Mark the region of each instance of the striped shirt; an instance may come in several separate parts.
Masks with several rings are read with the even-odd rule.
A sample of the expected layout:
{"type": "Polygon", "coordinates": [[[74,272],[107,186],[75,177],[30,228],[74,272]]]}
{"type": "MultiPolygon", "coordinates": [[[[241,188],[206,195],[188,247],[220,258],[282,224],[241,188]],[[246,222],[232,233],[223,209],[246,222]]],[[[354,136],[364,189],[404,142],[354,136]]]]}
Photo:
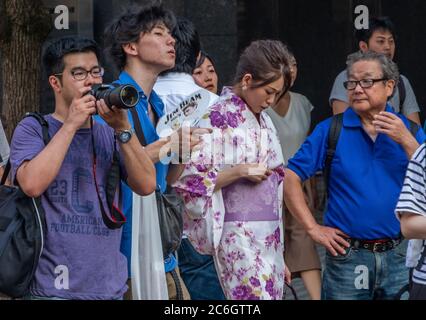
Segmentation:
{"type": "MultiPolygon", "coordinates": [[[[406,175],[400,197],[395,211],[398,217],[402,214],[407,213],[417,214],[426,217],[426,145],[424,142],[417,150],[413,156],[408,166],[406,175]]],[[[407,252],[407,266],[411,267],[415,267],[418,263],[421,251],[425,249],[425,243],[421,240],[410,240],[409,250],[407,252]],[[423,242],[422,246],[418,245],[423,242]]],[[[424,260],[420,269],[415,269],[413,273],[413,282],[424,285],[426,285],[426,264],[424,260]]]]}

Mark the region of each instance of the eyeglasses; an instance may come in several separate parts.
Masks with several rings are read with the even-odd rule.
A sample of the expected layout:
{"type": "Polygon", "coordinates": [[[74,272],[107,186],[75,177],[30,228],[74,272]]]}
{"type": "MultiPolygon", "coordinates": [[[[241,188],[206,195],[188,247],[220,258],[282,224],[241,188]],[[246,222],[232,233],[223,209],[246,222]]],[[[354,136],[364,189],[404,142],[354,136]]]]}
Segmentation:
{"type": "Polygon", "coordinates": [[[343,83],[344,87],[348,90],[353,90],[357,87],[358,83],[361,87],[362,88],[369,88],[373,86],[375,82],[385,81],[389,80],[385,78],[381,78],[379,79],[364,79],[357,81],[352,80],[348,81],[346,81],[343,83]]]}
{"type": "MultiPolygon", "coordinates": [[[[78,81],[82,81],[86,79],[87,79],[89,72],[93,78],[99,78],[103,76],[104,74],[104,68],[100,67],[95,67],[90,70],[89,71],[82,68],[76,68],[72,70],[71,69],[71,74],[74,79],[78,81]]],[[[53,75],[57,76],[61,76],[64,74],[62,73],[58,73],[53,75]]]]}

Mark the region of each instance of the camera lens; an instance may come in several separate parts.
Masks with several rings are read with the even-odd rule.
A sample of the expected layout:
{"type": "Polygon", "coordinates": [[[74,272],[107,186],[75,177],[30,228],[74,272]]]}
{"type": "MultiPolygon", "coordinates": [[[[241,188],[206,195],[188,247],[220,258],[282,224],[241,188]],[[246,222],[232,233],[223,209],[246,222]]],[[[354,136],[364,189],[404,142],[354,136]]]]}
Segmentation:
{"type": "Polygon", "coordinates": [[[131,108],[136,106],[138,102],[139,99],[137,89],[132,86],[126,85],[121,88],[120,95],[120,99],[124,105],[128,108],[131,108]]]}
{"type": "Polygon", "coordinates": [[[137,90],[134,86],[130,85],[106,84],[97,84],[92,86],[92,90],[89,92],[98,100],[103,99],[108,107],[116,106],[118,108],[125,109],[129,109],[135,107],[139,101],[139,94],[137,90]]]}

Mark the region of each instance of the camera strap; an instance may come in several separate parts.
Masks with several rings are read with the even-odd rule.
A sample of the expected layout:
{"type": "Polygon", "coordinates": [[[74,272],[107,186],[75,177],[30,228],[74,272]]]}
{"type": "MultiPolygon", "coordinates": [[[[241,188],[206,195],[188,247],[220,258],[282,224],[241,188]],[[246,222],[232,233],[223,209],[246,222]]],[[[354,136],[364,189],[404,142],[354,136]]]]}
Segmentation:
{"type": "Polygon", "coordinates": [[[91,135],[92,144],[93,160],[93,167],[92,167],[95,185],[96,190],[100,206],[103,221],[109,229],[117,229],[123,226],[126,221],[126,219],[124,215],[117,206],[114,205],[114,201],[116,192],[119,187],[120,180],[119,154],[116,147],[116,142],[114,137],[114,150],[113,154],[112,165],[107,175],[107,181],[105,189],[106,198],[107,204],[110,210],[111,217],[108,216],[104,207],[103,202],[100,195],[98,182],[97,181],[96,174],[97,156],[96,152],[93,125],[93,118],[90,119],[91,135]]]}
{"type": "MultiPolygon", "coordinates": [[[[141,124],[136,108],[131,108],[130,110],[133,120],[136,135],[141,145],[144,147],[147,145],[144,133],[143,132],[141,124]]],[[[158,186],[156,192],[158,192],[159,188],[158,186]]]]}

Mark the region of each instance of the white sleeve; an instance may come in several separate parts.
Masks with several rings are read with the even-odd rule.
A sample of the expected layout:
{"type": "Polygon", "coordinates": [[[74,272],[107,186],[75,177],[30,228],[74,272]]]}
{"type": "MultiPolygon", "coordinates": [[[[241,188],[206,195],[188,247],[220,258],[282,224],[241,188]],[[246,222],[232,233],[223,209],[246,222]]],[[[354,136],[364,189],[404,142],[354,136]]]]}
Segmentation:
{"type": "Polygon", "coordinates": [[[336,78],[331,92],[330,94],[329,101],[330,106],[332,106],[333,100],[339,100],[345,102],[349,104],[348,100],[347,91],[342,84],[347,80],[347,76],[346,71],[342,71],[336,78]]]}
{"type": "Polygon", "coordinates": [[[0,167],[6,165],[7,162],[9,158],[10,152],[9,146],[3,127],[0,120],[0,167]]]}
{"type": "Polygon", "coordinates": [[[406,77],[401,75],[405,88],[406,94],[405,99],[403,105],[403,112],[405,116],[409,115],[413,113],[420,112],[420,109],[415,95],[412,87],[409,81],[406,77]]]}

